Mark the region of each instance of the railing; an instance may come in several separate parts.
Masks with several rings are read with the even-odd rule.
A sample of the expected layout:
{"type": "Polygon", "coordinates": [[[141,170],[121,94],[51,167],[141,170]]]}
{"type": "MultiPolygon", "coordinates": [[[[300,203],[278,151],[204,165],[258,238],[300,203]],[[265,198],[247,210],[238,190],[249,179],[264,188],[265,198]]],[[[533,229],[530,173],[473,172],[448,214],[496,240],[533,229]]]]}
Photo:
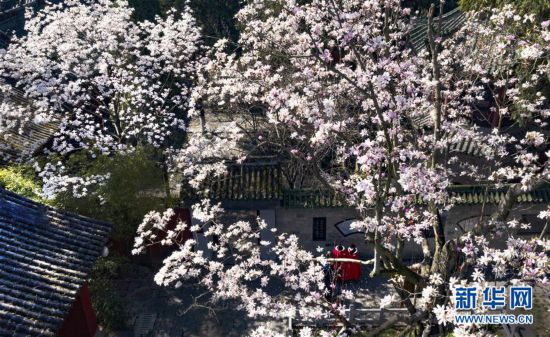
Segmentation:
{"type": "MultiPolygon", "coordinates": [[[[409,314],[406,308],[356,308],[353,304],[344,310],[344,317],[351,323],[359,326],[368,327],[376,327],[381,325],[388,320],[396,316],[403,317],[403,322],[409,314]]],[[[303,320],[299,318],[294,319],[290,318],[288,319],[287,328],[290,333],[297,328],[307,326],[323,327],[332,326],[339,326],[338,322],[336,318],[332,316],[328,316],[314,321],[310,320],[303,320]]]]}
{"type": "MultiPolygon", "coordinates": [[[[448,188],[449,195],[452,197],[461,199],[457,203],[464,204],[480,204],[484,203],[491,204],[500,203],[504,198],[510,185],[505,185],[499,188],[495,188],[494,186],[472,185],[456,185],[448,188]]],[[[517,202],[530,203],[540,203],[550,201],[550,185],[546,184],[532,191],[525,193],[523,193],[517,197],[517,202]]]]}

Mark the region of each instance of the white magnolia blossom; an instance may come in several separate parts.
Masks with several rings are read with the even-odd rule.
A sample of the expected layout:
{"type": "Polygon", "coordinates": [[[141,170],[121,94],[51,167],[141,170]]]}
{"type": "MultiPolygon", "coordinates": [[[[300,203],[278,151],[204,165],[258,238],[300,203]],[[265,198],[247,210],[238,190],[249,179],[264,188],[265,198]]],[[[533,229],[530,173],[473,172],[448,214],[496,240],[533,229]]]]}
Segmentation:
{"type": "MultiPolygon", "coordinates": [[[[184,146],[171,152],[172,169],[182,171],[199,196],[208,196],[207,181],[224,175],[229,160],[243,161],[257,154],[269,154],[302,164],[319,184],[333,190],[342,200],[357,208],[360,219],[353,224],[373,246],[373,278],[388,272],[398,300],[411,310],[411,323],[429,327],[438,321],[450,330],[449,294],[453,285],[472,283],[481,286],[492,280],[510,279],[517,284],[547,285],[549,239],[517,237],[515,230],[530,225],[509,221],[505,203],[490,217],[482,218],[460,238],[446,238],[438,214],[454,207],[458,201],[448,191],[455,180],[492,186],[519,193],[531,191],[550,178],[550,167],[541,154],[549,143],[545,132],[550,114],[548,99],[537,87],[549,71],[549,23],[535,24],[530,16],[516,14],[509,6],[488,12],[469,14],[461,30],[445,40],[430,30],[429,49],[415,52],[407,41],[416,17],[397,0],[357,0],[325,1],[263,0],[247,1],[236,16],[242,28],[238,51],[232,52],[226,40],[219,41],[199,63],[200,33],[188,11],[152,22],[134,23],[130,20],[131,11],[124,2],[70,0],[50,7],[29,20],[27,36],[15,40],[2,54],[0,67],[33,102],[32,110],[21,111],[2,104],[0,128],[54,120],[61,123],[51,150],[65,155],[79,149],[106,154],[129,150],[139,142],[163,148],[171,134],[182,128],[187,107],[191,118],[203,118],[205,114],[226,114],[231,122],[192,133],[184,146]],[[419,245],[425,257],[419,265],[410,265],[403,259],[403,245],[419,245]],[[465,160],[458,147],[465,142],[480,145],[477,160],[465,160]],[[512,116],[529,126],[516,133],[507,132],[501,123],[512,116]],[[479,116],[479,105],[492,101],[484,116],[489,126],[479,127],[471,121],[479,116]],[[527,38],[514,35],[526,23],[534,26],[527,38]],[[498,237],[507,247],[498,249],[489,243],[498,237]],[[402,289],[406,281],[415,284],[415,294],[402,289]],[[428,243],[428,232],[434,233],[434,244],[428,243]],[[415,306],[411,300],[420,295],[415,306]]],[[[152,243],[176,246],[154,278],[158,285],[179,287],[190,282],[208,290],[208,306],[230,301],[250,318],[276,320],[295,318],[313,322],[330,315],[353,332],[358,327],[345,319],[345,304],[353,294],[343,290],[333,302],[324,277],[328,261],[317,253],[304,250],[297,234],[279,233],[273,243],[260,237],[267,224],[263,221],[226,220],[222,207],[205,198],[192,207],[196,223],[167,227],[175,212],[150,212],[139,227],[133,253],[142,253],[152,243]],[[208,240],[205,252],[194,238],[181,243],[177,238],[186,229],[208,240]]],[[[455,327],[454,336],[482,336],[487,332],[479,326],[455,327]]],[[[60,180],[44,172],[53,186],[69,189],[72,183],[80,182],[65,172],[60,180]]],[[[251,336],[279,336],[269,328],[261,325],[251,336]]],[[[298,333],[310,337],[318,332],[306,327],[298,333]]],[[[318,333],[326,336],[337,333],[329,327],[318,333]]],[[[390,305],[392,297],[383,297],[381,306],[390,305]]],[[[45,170],[63,172],[63,164],[45,170]]]]}
{"type": "Polygon", "coordinates": [[[385,295],[380,301],[380,307],[381,309],[389,307],[394,301],[395,300],[393,295],[385,295]]]}
{"type": "Polygon", "coordinates": [[[42,191],[42,195],[48,199],[54,199],[57,194],[62,193],[68,193],[76,198],[80,198],[85,196],[94,188],[105,183],[110,178],[110,174],[81,176],[70,175],[66,171],[66,167],[60,162],[55,163],[48,163],[42,168],[37,171],[39,171],[38,176],[43,180],[42,191]]]}
{"type": "MultiPolygon", "coordinates": [[[[398,291],[400,303],[409,303],[416,294],[416,323],[428,326],[437,321],[451,332],[454,313],[449,304],[449,295],[454,285],[487,284],[487,276],[499,281],[514,275],[514,283],[547,284],[549,243],[546,238],[516,239],[514,230],[530,225],[493,218],[483,219],[460,238],[450,240],[439,229],[438,211],[451,210],[459,200],[449,195],[448,188],[457,180],[530,191],[550,176],[549,165],[540,159],[540,152],[549,142],[544,132],[550,112],[547,98],[536,89],[543,75],[548,74],[548,24],[537,25],[528,39],[512,35],[525,21],[534,24],[531,17],[518,15],[508,6],[491,12],[469,14],[462,28],[451,38],[432,37],[434,46],[416,55],[405,41],[415,19],[397,0],[384,1],[366,0],[323,1],[248,1],[236,16],[242,27],[238,53],[231,52],[224,39],[216,44],[191,96],[192,118],[212,114],[228,116],[232,123],[193,133],[187,146],[174,155],[177,165],[201,195],[209,195],[204,183],[223,174],[228,160],[237,159],[237,163],[258,152],[274,153],[306,164],[316,178],[357,208],[361,218],[353,222],[352,229],[362,231],[374,247],[374,278],[383,270],[394,274],[391,282],[399,291],[406,280],[415,283],[417,294],[398,291]],[[400,250],[405,243],[421,246],[426,258],[418,267],[403,263],[400,250]],[[495,121],[485,129],[470,123],[487,94],[495,104],[487,110],[495,121]],[[500,123],[511,116],[529,121],[530,128],[521,135],[506,132],[500,123]],[[480,147],[479,159],[463,161],[455,149],[465,141],[480,147]],[[488,243],[499,234],[508,247],[499,250],[488,243]],[[437,249],[432,251],[426,237],[428,231],[434,232],[437,249]],[[251,118],[251,107],[261,107],[261,118],[251,118]],[[434,69],[432,55],[437,50],[437,73],[434,69]],[[513,71],[525,66],[526,77],[513,71]]],[[[210,201],[195,204],[193,212],[202,224],[191,228],[212,239],[208,246],[211,259],[190,240],[173,253],[166,261],[154,280],[163,285],[175,285],[179,280],[197,282],[210,291],[210,302],[233,300],[249,317],[271,319],[299,318],[313,321],[330,315],[352,331],[356,327],[343,316],[344,305],[327,301],[322,269],[327,263],[323,257],[302,249],[297,235],[282,233],[271,244],[259,238],[265,222],[224,221],[222,209],[213,210],[210,201]],[[275,295],[267,290],[276,285],[283,285],[275,295]]],[[[482,327],[455,327],[455,336],[480,336],[487,333],[482,327]]],[[[390,306],[396,298],[389,294],[380,300],[380,307],[390,306]]],[[[252,334],[274,335],[265,326],[252,334]]],[[[326,328],[320,335],[333,335],[337,332],[326,328]]],[[[338,298],[343,301],[351,295],[346,290],[338,298]]],[[[306,336],[313,332],[307,328],[298,332],[306,336]]],[[[138,250],[144,241],[136,240],[138,250]]]]}
{"type": "MultiPolygon", "coordinates": [[[[2,77],[23,91],[30,104],[23,108],[15,101],[6,99],[0,107],[0,134],[7,129],[24,129],[30,121],[39,125],[48,122],[55,122],[59,127],[55,134],[49,152],[66,155],[79,150],[87,151],[93,156],[100,154],[110,155],[120,151],[131,151],[136,144],[148,144],[155,147],[167,146],[173,134],[184,131],[184,121],[191,87],[200,68],[201,34],[190,12],[186,10],[180,13],[169,12],[165,18],[157,17],[154,22],[134,22],[131,17],[133,11],[124,0],[69,0],[51,4],[26,19],[25,26],[27,33],[21,37],[14,37],[6,49],[0,50],[0,66],[2,77]]],[[[11,90],[10,85],[3,85],[3,90],[11,90]]]]}

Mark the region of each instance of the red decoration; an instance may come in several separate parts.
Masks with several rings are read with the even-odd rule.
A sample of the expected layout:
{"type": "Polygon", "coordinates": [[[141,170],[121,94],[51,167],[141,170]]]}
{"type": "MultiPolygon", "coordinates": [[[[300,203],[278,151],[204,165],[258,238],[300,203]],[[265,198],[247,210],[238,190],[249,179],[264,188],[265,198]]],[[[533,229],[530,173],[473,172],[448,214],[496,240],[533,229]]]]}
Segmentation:
{"type": "MultiPolygon", "coordinates": [[[[347,262],[335,262],[332,266],[334,270],[338,272],[338,279],[342,281],[356,281],[360,280],[361,276],[361,266],[359,263],[347,262]]],[[[346,249],[340,245],[336,245],[332,251],[332,258],[342,258],[359,260],[359,256],[357,248],[353,247],[346,249]]]]}
{"type": "Polygon", "coordinates": [[[97,323],[95,314],[92,307],[89,291],[87,283],[85,283],[82,287],[69,312],[65,318],[62,326],[57,335],[57,337],[94,337],[97,331],[97,323]]]}
{"type": "MultiPolygon", "coordinates": [[[[349,262],[343,262],[342,271],[342,280],[344,281],[348,281],[350,280],[351,270],[351,263],[349,262]]],[[[350,258],[350,253],[347,249],[343,251],[341,255],[342,258],[350,258]]]]}

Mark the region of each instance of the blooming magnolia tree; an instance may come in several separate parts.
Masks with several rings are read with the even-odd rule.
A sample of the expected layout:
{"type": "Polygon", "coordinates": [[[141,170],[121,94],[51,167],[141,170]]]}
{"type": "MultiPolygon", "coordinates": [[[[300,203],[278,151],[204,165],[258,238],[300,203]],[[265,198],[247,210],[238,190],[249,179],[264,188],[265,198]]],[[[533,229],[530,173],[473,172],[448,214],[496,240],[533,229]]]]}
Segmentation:
{"type": "MultiPolygon", "coordinates": [[[[14,37],[7,48],[0,51],[0,67],[2,76],[24,92],[31,105],[23,108],[7,98],[0,107],[0,131],[10,128],[24,128],[29,121],[39,124],[53,121],[59,124],[51,148],[52,152],[66,155],[79,150],[86,150],[93,156],[100,154],[110,155],[119,151],[131,151],[137,144],[147,144],[156,147],[166,146],[171,136],[184,128],[184,116],[200,53],[200,33],[190,12],[169,12],[165,18],[158,18],[153,22],[135,22],[131,20],[132,10],[125,1],[114,0],[82,1],[67,0],[55,5],[49,5],[34,15],[29,15],[25,24],[26,34],[18,39],[14,37]]],[[[53,162],[45,168],[44,179],[54,194],[57,186],[93,184],[106,177],[73,177],[64,172],[64,164],[53,162]]],[[[3,89],[8,92],[12,88],[6,84],[3,89]]]]}
{"type": "MultiPolygon", "coordinates": [[[[234,122],[215,126],[207,125],[173,156],[174,168],[183,171],[199,195],[208,196],[207,181],[224,173],[227,160],[243,160],[256,153],[274,155],[307,169],[315,184],[330,189],[362,215],[353,225],[373,246],[370,277],[390,276],[389,281],[408,313],[409,329],[426,336],[454,331],[455,336],[487,335],[484,326],[452,327],[453,307],[449,297],[454,285],[468,282],[482,285],[492,280],[547,286],[549,244],[544,231],[529,239],[516,237],[516,228],[530,226],[509,217],[518,196],[544,184],[550,177],[548,161],[548,101],[544,91],[549,79],[549,22],[535,25],[529,16],[515,14],[510,8],[471,14],[459,32],[445,39],[433,6],[428,16],[427,45],[425,51],[414,51],[408,37],[417,18],[397,0],[248,0],[237,16],[242,28],[238,50],[234,53],[226,41],[219,41],[204,63],[195,62],[201,37],[189,13],[173,14],[155,23],[132,23],[128,7],[123,2],[95,1],[69,1],[50,7],[29,20],[27,36],[16,40],[2,53],[1,70],[34,102],[31,111],[10,108],[9,100],[0,110],[2,127],[19,127],[27,122],[59,121],[60,127],[51,150],[63,154],[82,149],[94,154],[129,150],[139,142],[163,147],[169,134],[184,126],[181,115],[190,97],[190,116],[204,121],[207,114],[227,114],[234,122]],[[455,181],[505,189],[505,195],[489,217],[482,213],[477,222],[459,237],[445,237],[448,232],[438,216],[457,204],[447,191],[455,181]],[[418,244],[425,258],[416,266],[404,262],[404,244],[418,244]],[[480,147],[480,157],[470,159],[453,150],[466,139],[480,147]],[[491,127],[480,128],[473,121],[481,116],[490,120],[491,127]],[[518,37],[515,33],[523,25],[530,25],[533,30],[518,37]],[[415,294],[403,288],[405,281],[415,284],[415,294]],[[261,118],[252,117],[251,110],[263,110],[261,118]],[[436,236],[432,245],[426,236],[429,230],[436,236]],[[494,241],[506,242],[507,248],[497,248],[494,241]]],[[[177,287],[190,280],[209,290],[209,303],[231,300],[250,317],[260,319],[300,318],[308,321],[331,314],[353,335],[373,337],[396,322],[395,318],[367,333],[343,314],[344,301],[355,294],[344,290],[336,301],[329,301],[322,268],[329,262],[317,252],[305,251],[296,236],[281,232],[275,242],[263,241],[260,232],[266,228],[265,222],[224,222],[222,208],[205,199],[192,207],[197,224],[178,224],[175,229],[166,229],[174,211],[148,214],[139,228],[134,253],[143,252],[153,242],[178,246],[155,277],[158,284],[177,287]],[[211,257],[197,247],[195,240],[179,241],[179,233],[187,228],[213,238],[208,245],[211,257]]],[[[64,166],[51,164],[52,190],[73,178],[58,174],[64,166]]],[[[303,328],[300,336],[334,336],[338,331],[303,328]]],[[[253,336],[277,336],[266,324],[253,332],[253,336]]],[[[99,183],[103,177],[88,177],[81,185],[99,183]]],[[[542,219],[550,218],[549,210],[539,213],[542,219]]],[[[382,304],[389,304],[393,298],[383,298],[382,304]]]]}
{"type": "MultiPolygon", "coordinates": [[[[320,184],[333,190],[362,214],[354,225],[374,247],[371,278],[388,274],[401,303],[408,309],[410,330],[441,335],[454,329],[455,336],[488,335],[483,326],[452,327],[453,306],[448,297],[454,285],[468,282],[482,285],[493,280],[547,286],[549,242],[544,232],[529,240],[514,235],[517,226],[529,227],[508,217],[518,195],[541,186],[550,176],[548,161],[548,101],[540,88],[549,75],[549,21],[535,26],[530,16],[520,16],[508,8],[469,15],[461,31],[444,40],[434,7],[430,8],[426,51],[413,52],[407,38],[416,17],[398,1],[330,0],[298,0],[248,1],[237,17],[242,27],[239,53],[231,53],[223,40],[219,42],[193,95],[196,119],[211,113],[233,115],[234,124],[203,128],[175,158],[200,193],[201,182],[222,173],[226,159],[243,159],[259,151],[302,162],[320,184]],[[472,229],[455,238],[445,237],[445,227],[438,219],[438,213],[452,208],[456,202],[448,193],[448,187],[457,181],[505,188],[506,194],[491,216],[481,216],[472,229]],[[408,242],[420,245],[425,258],[418,266],[407,265],[403,260],[403,246],[408,242]],[[467,159],[450,150],[464,140],[470,140],[482,149],[480,157],[467,159]],[[247,125],[250,107],[262,107],[266,114],[253,131],[247,125]],[[475,117],[484,115],[493,118],[492,128],[481,128],[472,123],[475,117]],[[414,283],[422,298],[413,305],[413,294],[403,289],[403,280],[414,283]],[[529,38],[521,39],[514,34],[519,25],[533,25],[529,38]],[[430,246],[425,231],[434,231],[435,243],[430,246]],[[506,242],[508,248],[496,249],[492,241],[506,242]],[[480,112],[483,102],[490,102],[490,108],[480,112]],[[512,129],[503,122],[516,121],[512,129]]],[[[165,262],[155,279],[158,284],[179,286],[186,281],[196,281],[211,292],[210,302],[235,300],[250,317],[278,319],[299,317],[314,320],[330,314],[355,336],[374,336],[395,323],[392,319],[373,331],[365,332],[344,317],[342,303],[327,301],[322,269],[327,259],[302,249],[296,235],[281,233],[276,242],[258,241],[265,222],[223,223],[221,207],[206,200],[193,206],[193,215],[202,225],[191,226],[192,231],[204,230],[205,237],[217,237],[208,245],[212,258],[197,248],[194,239],[183,243],[165,262]],[[262,260],[260,250],[269,249],[276,257],[262,260]]],[[[171,210],[164,214],[151,213],[140,227],[134,253],[141,253],[165,228],[171,210]]],[[[331,329],[316,332],[304,327],[299,336],[335,336],[331,329]]],[[[181,224],[161,241],[173,245],[178,232],[191,224],[181,224]]],[[[276,332],[263,325],[253,336],[277,336],[276,332]]],[[[548,219],[549,211],[543,211],[539,217],[548,219]]],[[[344,290],[341,297],[350,297],[354,294],[344,290]]]]}

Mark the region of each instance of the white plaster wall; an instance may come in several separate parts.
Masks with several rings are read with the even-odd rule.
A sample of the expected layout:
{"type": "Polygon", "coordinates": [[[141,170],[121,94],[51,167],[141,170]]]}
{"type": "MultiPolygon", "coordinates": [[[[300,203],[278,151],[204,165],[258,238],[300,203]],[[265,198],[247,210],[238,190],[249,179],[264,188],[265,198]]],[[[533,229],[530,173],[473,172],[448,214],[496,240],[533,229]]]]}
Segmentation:
{"type": "MultiPolygon", "coordinates": [[[[363,234],[353,234],[345,236],[334,226],[342,221],[357,218],[358,212],[352,208],[275,208],[275,220],[277,231],[297,235],[305,248],[313,252],[319,247],[329,251],[334,245],[341,244],[346,246],[353,243],[358,247],[361,258],[366,259],[373,257],[373,249],[372,244],[366,243],[363,234]],[[313,217],[326,217],[326,241],[313,241],[313,217]]],[[[461,225],[466,231],[470,230],[482,212],[488,216],[496,209],[496,205],[487,205],[483,208],[479,205],[459,205],[446,212],[442,213],[442,219],[445,224],[445,234],[447,239],[455,238],[462,233],[457,224],[461,225]]],[[[539,212],[548,206],[542,204],[520,204],[512,210],[510,217],[520,219],[526,216],[533,220],[539,212]]],[[[423,258],[420,246],[413,242],[406,242],[404,249],[404,258],[419,262],[423,258]]],[[[239,220],[255,221],[257,211],[233,211],[226,215],[224,220],[229,222],[239,220]]],[[[492,245],[496,247],[504,247],[505,241],[496,239],[492,245]]],[[[533,231],[540,230],[541,223],[534,225],[533,231]]],[[[429,243],[433,246],[433,239],[429,239],[429,243]]]]}

